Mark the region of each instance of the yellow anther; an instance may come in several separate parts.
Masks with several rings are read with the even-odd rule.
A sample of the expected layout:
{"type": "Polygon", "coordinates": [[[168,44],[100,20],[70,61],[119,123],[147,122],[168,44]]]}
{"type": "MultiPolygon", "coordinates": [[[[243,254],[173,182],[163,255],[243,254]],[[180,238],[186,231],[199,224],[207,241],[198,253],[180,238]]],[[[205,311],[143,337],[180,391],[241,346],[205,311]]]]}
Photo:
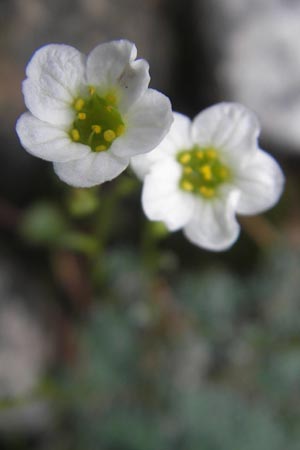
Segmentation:
{"type": "Polygon", "coordinates": [[[79,131],[76,129],[72,129],[71,132],[71,136],[74,142],[75,141],[79,141],[80,137],[79,131]]]}
{"type": "Polygon", "coordinates": [[[102,130],[102,127],[100,125],[96,124],[91,126],[92,131],[96,134],[100,134],[102,130]]]}
{"type": "Polygon", "coordinates": [[[190,191],[193,191],[193,184],[187,180],[183,180],[181,184],[181,186],[184,190],[192,192],[190,191]]]}
{"type": "Polygon", "coordinates": [[[77,119],[84,120],[86,119],[86,113],[82,112],[81,112],[79,113],[78,113],[77,117],[79,118],[77,119]]]}
{"type": "Polygon", "coordinates": [[[74,104],[74,107],[76,111],[80,111],[83,107],[85,103],[85,102],[82,98],[78,98],[78,100],[77,98],[74,104]]]}
{"type": "Polygon", "coordinates": [[[199,150],[199,151],[196,152],[196,157],[201,160],[202,158],[203,160],[204,155],[204,151],[199,150]]]}
{"type": "Polygon", "coordinates": [[[213,177],[211,168],[210,166],[206,164],[199,168],[199,171],[203,176],[206,181],[208,181],[212,180],[213,177]]]}
{"type": "Polygon", "coordinates": [[[89,86],[89,91],[90,95],[93,95],[94,94],[96,90],[94,86],[89,86]]]}
{"type": "Polygon", "coordinates": [[[110,142],[111,142],[116,138],[116,134],[113,130],[109,129],[105,131],[103,135],[105,140],[105,141],[110,142]]]}
{"type": "Polygon", "coordinates": [[[108,149],[107,148],[105,145],[98,145],[97,147],[96,145],[95,151],[98,152],[104,151],[108,149]]]}
{"type": "Polygon", "coordinates": [[[122,124],[118,125],[118,126],[116,130],[116,134],[117,136],[121,136],[125,131],[125,125],[122,124]]]}
{"type": "Polygon", "coordinates": [[[106,110],[109,112],[113,111],[114,107],[113,109],[113,106],[109,105],[107,107],[106,105],[106,110]]]}
{"type": "Polygon", "coordinates": [[[209,198],[213,198],[211,197],[215,196],[215,189],[208,187],[204,186],[200,186],[199,191],[204,197],[209,198]]]}
{"type": "Polygon", "coordinates": [[[186,164],[191,160],[191,156],[190,153],[184,153],[180,155],[179,160],[182,164],[186,164]]]}
{"type": "Polygon", "coordinates": [[[208,149],[206,152],[207,157],[212,160],[215,159],[216,159],[217,155],[217,152],[213,149],[208,149]]]}
{"type": "Polygon", "coordinates": [[[112,93],[108,93],[105,97],[106,102],[112,105],[115,105],[117,100],[116,95],[112,93]]]}
{"type": "Polygon", "coordinates": [[[190,174],[194,171],[193,170],[190,166],[186,166],[185,168],[184,166],[184,173],[186,174],[190,174]]]}

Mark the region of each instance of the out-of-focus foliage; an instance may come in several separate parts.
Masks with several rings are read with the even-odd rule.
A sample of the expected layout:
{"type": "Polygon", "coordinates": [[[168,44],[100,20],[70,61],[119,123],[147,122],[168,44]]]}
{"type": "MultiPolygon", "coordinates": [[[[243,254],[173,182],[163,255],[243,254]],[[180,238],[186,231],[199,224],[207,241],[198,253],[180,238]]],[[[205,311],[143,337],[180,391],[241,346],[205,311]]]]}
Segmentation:
{"type": "MultiPolygon", "coordinates": [[[[94,206],[79,213],[67,205],[82,201],[81,194],[69,190],[56,201],[33,204],[23,215],[19,229],[23,245],[33,246],[34,252],[43,252],[49,263],[48,276],[62,295],[58,303],[67,305],[57,331],[59,351],[53,369],[34,383],[27,394],[1,398],[0,427],[6,448],[28,448],[24,436],[29,436],[21,426],[13,434],[7,424],[7,414],[17,418],[22,407],[22,422],[37,401],[44,409],[43,433],[37,438],[37,449],[86,450],[102,449],[115,450],[198,450],[230,450],[235,447],[241,450],[298,450],[299,441],[300,399],[297,395],[300,366],[299,316],[300,305],[299,248],[284,241],[283,235],[271,244],[258,246],[243,235],[232,251],[224,254],[209,254],[188,244],[180,233],[169,235],[161,225],[148,222],[138,214],[134,228],[125,211],[134,209],[137,185],[128,174],[110,187],[89,193],[94,206]]],[[[262,225],[270,232],[269,225],[261,221],[262,225]]]]}
{"type": "Polygon", "coordinates": [[[300,345],[297,336],[300,302],[297,292],[300,282],[297,276],[300,254],[292,250],[275,248],[267,253],[258,270],[247,276],[238,276],[223,265],[202,270],[176,272],[176,277],[169,282],[163,274],[150,276],[143,269],[138,254],[126,247],[107,252],[106,263],[108,284],[106,294],[90,312],[84,328],[78,327],[80,347],[77,363],[65,373],[60,387],[69,400],[66,406],[73,417],[73,426],[68,438],[71,449],[143,449],[229,450],[233,448],[244,450],[297,450],[299,442],[300,399],[296,395],[299,380],[300,358],[300,345]]]}

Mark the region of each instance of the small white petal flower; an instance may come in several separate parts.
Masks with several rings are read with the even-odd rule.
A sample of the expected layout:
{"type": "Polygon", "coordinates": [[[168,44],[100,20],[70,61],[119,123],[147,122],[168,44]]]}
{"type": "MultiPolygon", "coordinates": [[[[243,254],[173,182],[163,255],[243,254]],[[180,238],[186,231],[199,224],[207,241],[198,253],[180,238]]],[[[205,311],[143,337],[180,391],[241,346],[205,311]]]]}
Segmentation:
{"type": "Polygon", "coordinates": [[[74,48],[66,45],[54,44],[47,45],[36,51],[26,69],[27,78],[23,81],[23,90],[25,102],[29,111],[21,115],[17,122],[16,129],[22,144],[29,153],[54,163],[54,170],[63,181],[77,187],[89,187],[112,179],[121,173],[127,166],[132,156],[148,152],[157,146],[168,131],[173,120],[170,102],[166,96],[148,87],[150,79],[148,63],[142,59],[136,60],[137,51],[134,44],[126,40],[119,40],[99,45],[86,57],[74,48]]]}
{"type": "Polygon", "coordinates": [[[133,157],[131,163],[132,168],[144,182],[142,197],[143,208],[148,218],[152,220],[163,221],[169,229],[173,231],[182,228],[186,237],[196,245],[211,250],[218,251],[228,249],[238,238],[240,228],[235,214],[257,214],[273,206],[278,200],[283,190],[284,176],[278,164],[273,158],[258,147],[259,126],[255,115],[243,106],[235,103],[220,103],[209,108],[198,114],[193,121],[181,114],[174,112],[174,121],[169,132],[162,142],[150,153],[133,157]]]}

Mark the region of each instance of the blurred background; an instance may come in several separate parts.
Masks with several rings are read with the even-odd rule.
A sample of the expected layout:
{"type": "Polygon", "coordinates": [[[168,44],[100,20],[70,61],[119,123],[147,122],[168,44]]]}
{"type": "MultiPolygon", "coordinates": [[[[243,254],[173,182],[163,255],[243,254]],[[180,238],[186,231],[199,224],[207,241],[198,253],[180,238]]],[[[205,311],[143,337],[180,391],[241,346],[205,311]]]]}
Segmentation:
{"type": "Polygon", "coordinates": [[[300,4],[295,0],[52,0],[0,0],[0,383],[0,449],[78,450],[300,450],[300,179],[300,4]],[[241,102],[256,112],[262,124],[261,146],[276,157],[286,174],[286,188],[280,203],[268,213],[257,217],[241,218],[242,235],[230,251],[211,254],[188,243],[180,232],[170,234],[159,224],[147,222],[140,206],[141,186],[130,170],[114,181],[91,190],[73,190],[55,178],[51,164],[32,157],[21,148],[14,129],[16,119],[24,110],[21,86],[27,62],[37,48],[48,43],[70,44],[87,53],[99,43],[124,37],[137,43],[138,55],[150,61],[151,85],[169,95],[174,109],[192,117],[205,107],[224,100],[241,102]]]}

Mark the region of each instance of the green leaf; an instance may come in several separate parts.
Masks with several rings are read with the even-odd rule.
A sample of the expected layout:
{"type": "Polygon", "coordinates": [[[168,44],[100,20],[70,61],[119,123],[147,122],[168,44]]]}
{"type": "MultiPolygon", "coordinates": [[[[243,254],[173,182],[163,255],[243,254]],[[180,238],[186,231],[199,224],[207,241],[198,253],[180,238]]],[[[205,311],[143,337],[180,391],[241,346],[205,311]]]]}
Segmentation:
{"type": "Polygon", "coordinates": [[[53,244],[58,241],[67,228],[67,222],[57,207],[49,203],[38,203],[29,208],[25,213],[20,227],[20,233],[25,239],[35,244],[53,244]]]}

